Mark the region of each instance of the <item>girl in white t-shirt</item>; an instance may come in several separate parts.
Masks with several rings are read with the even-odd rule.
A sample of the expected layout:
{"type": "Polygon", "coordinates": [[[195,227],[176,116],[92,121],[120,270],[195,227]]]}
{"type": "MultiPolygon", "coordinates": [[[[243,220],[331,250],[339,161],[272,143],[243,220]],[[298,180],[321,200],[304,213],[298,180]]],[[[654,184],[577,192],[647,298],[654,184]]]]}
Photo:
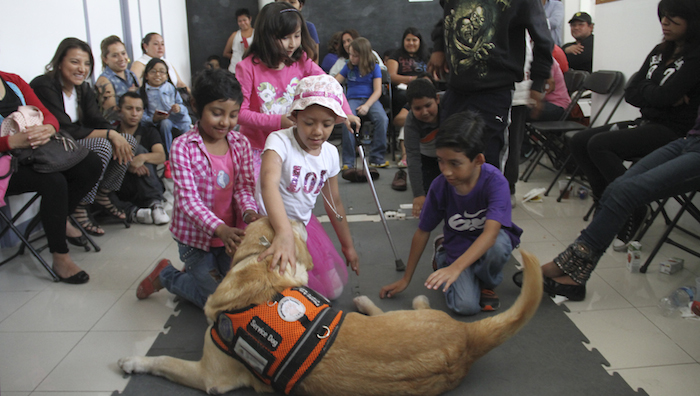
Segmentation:
{"type": "Polygon", "coordinates": [[[323,228],[312,214],[318,195],[322,195],[328,216],[341,244],[346,261],[353,271],[359,274],[358,259],[345,217],[345,213],[338,189],[339,158],[337,148],[326,142],[335,124],[345,122],[346,116],[342,108],[344,98],[342,88],[333,77],[326,75],[304,77],[297,85],[289,117],[297,126],[274,132],[267,137],[263,153],[261,171],[255,194],[260,213],[268,215],[275,232],[275,238],[270,247],[259,256],[260,260],[272,254],[271,268],[280,265],[280,272],[284,272],[289,263],[294,271],[296,267],[294,240],[289,220],[296,220],[306,224],[308,236],[307,243],[315,267],[309,273],[309,287],[331,299],[339,297],[347,280],[347,272],[343,261],[323,228]]]}

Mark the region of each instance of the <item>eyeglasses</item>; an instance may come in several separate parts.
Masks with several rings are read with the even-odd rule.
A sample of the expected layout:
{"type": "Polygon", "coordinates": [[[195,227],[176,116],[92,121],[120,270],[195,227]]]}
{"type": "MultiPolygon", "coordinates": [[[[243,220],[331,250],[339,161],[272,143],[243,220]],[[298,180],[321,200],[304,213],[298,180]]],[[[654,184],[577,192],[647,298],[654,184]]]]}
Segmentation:
{"type": "Polygon", "coordinates": [[[148,74],[152,74],[153,75],[158,74],[163,75],[167,75],[168,73],[167,71],[161,70],[152,69],[150,70],[149,70],[148,74]]]}

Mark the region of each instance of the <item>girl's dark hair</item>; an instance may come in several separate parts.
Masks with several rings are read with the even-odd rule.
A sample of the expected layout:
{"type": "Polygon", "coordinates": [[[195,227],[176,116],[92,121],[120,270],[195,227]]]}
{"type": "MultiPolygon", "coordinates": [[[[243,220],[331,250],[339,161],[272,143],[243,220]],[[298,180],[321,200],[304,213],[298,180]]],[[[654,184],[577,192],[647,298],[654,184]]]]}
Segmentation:
{"type": "Polygon", "coordinates": [[[90,66],[89,75],[92,75],[94,67],[94,58],[90,46],[85,42],[77,38],[71,37],[63,40],[59,45],[50,63],[46,65],[45,70],[46,74],[55,79],[58,80],[60,76],[59,67],[69,50],[77,48],[87,53],[90,61],[90,66]]]}
{"type": "Polygon", "coordinates": [[[477,155],[483,153],[485,147],[484,130],[485,122],[475,111],[466,111],[454,114],[441,124],[435,139],[435,148],[449,148],[456,151],[464,153],[469,159],[473,161],[477,155]]]}
{"type": "Polygon", "coordinates": [[[105,68],[108,66],[104,60],[109,54],[109,46],[118,43],[125,45],[119,37],[115,35],[111,35],[104,39],[102,41],[100,45],[101,53],[101,59],[103,68],[105,68]]]}
{"type": "Polygon", "coordinates": [[[261,62],[271,69],[277,68],[281,62],[288,66],[300,59],[305,52],[309,59],[314,59],[316,55],[315,44],[309,33],[304,19],[300,12],[288,3],[284,2],[273,2],[264,6],[260,12],[254,25],[255,33],[253,40],[243,57],[253,56],[253,63],[261,62]],[[301,27],[301,46],[289,57],[280,43],[281,39],[295,32],[301,27]]]}
{"type": "Polygon", "coordinates": [[[166,71],[167,82],[170,82],[172,85],[172,82],[169,76],[169,70],[168,66],[165,61],[159,58],[152,58],[146,65],[143,74],[143,83],[139,89],[139,93],[143,101],[144,109],[148,109],[149,104],[148,101],[148,96],[146,92],[147,75],[158,63],[162,63],[165,67],[166,71]]]}
{"type": "Polygon", "coordinates": [[[200,117],[203,113],[204,107],[211,102],[222,100],[232,100],[239,104],[243,103],[243,96],[240,85],[232,73],[224,69],[205,69],[195,76],[192,93],[195,109],[200,117]]]}
{"type": "Polygon", "coordinates": [[[410,105],[414,99],[427,98],[437,99],[437,90],[434,85],[430,80],[423,78],[417,78],[410,82],[406,90],[406,95],[408,104],[410,105]]]}
{"type": "Polygon", "coordinates": [[[663,60],[676,59],[697,49],[700,44],[700,2],[696,0],[661,0],[658,5],[657,14],[660,22],[665,17],[678,17],[684,19],[687,23],[687,28],[684,39],[683,47],[680,53],[674,55],[677,46],[677,42],[662,42],[661,47],[663,60]]]}
{"type": "Polygon", "coordinates": [[[400,56],[408,58],[412,57],[416,58],[421,61],[427,62],[430,57],[428,51],[428,44],[424,41],[422,36],[420,32],[417,28],[413,27],[408,27],[404,32],[401,41],[398,52],[400,56]],[[412,56],[405,50],[404,43],[405,38],[410,34],[419,38],[420,44],[419,48],[416,53],[412,56]]]}
{"type": "Polygon", "coordinates": [[[143,53],[145,54],[146,52],[145,46],[147,46],[150,42],[153,37],[160,34],[156,32],[150,32],[152,33],[148,33],[146,36],[145,35],[141,42],[141,48],[143,53]]]}
{"type": "Polygon", "coordinates": [[[341,34],[340,42],[341,44],[338,50],[338,55],[344,58],[349,59],[349,55],[342,44],[342,38],[345,34],[349,34],[353,39],[353,40],[358,38],[360,36],[358,31],[354,29],[346,29],[348,30],[344,30],[341,34]]]}
{"type": "MultiPolygon", "coordinates": [[[[369,74],[375,69],[376,59],[373,54],[371,44],[365,37],[359,37],[351,42],[351,48],[357,53],[359,60],[357,67],[361,76],[369,74]]],[[[355,67],[348,61],[348,67],[353,68],[355,67]]]]}
{"type": "Polygon", "coordinates": [[[328,45],[327,49],[328,53],[332,53],[337,55],[339,52],[339,46],[341,45],[343,32],[341,31],[336,31],[332,36],[328,43],[328,45]]]}

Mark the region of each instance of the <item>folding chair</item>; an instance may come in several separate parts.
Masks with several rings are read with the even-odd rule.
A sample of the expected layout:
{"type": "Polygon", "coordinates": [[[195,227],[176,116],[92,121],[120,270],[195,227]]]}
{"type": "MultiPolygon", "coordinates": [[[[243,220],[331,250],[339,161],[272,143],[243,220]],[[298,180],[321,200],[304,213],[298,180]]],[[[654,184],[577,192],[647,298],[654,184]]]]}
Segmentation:
{"type": "MultiPolygon", "coordinates": [[[[559,148],[560,146],[568,154],[559,169],[544,195],[547,196],[572,159],[572,156],[568,149],[568,144],[564,136],[567,132],[576,132],[587,129],[592,127],[603,112],[606,111],[612,95],[618,88],[624,79],[623,73],[616,71],[610,71],[602,70],[590,74],[586,79],[583,85],[583,90],[589,90],[595,93],[608,96],[596,112],[591,116],[590,125],[588,128],[579,123],[571,121],[541,122],[532,123],[531,128],[538,130],[547,140],[555,142],[559,148]]],[[[608,123],[612,117],[620,103],[622,98],[621,98],[610,112],[604,124],[608,123]]],[[[573,177],[568,181],[567,185],[557,199],[557,202],[560,202],[565,192],[569,187],[573,181],[573,177]]],[[[538,161],[544,156],[540,155],[538,161]]],[[[576,170],[572,173],[575,177],[576,170]]],[[[562,152],[557,153],[561,156],[562,152]]]]}
{"type": "Polygon", "coordinates": [[[700,257],[700,252],[671,239],[670,235],[673,230],[677,229],[699,240],[700,240],[700,235],[697,234],[683,227],[678,225],[678,222],[685,213],[689,214],[700,223],[700,210],[692,201],[698,191],[693,191],[668,198],[659,202],[659,207],[654,211],[650,220],[649,219],[640,233],[639,240],[644,235],[656,216],[660,213],[663,215],[667,225],[664,232],[657,242],[646,261],[640,268],[640,273],[646,273],[648,267],[665,242],[677,247],[697,257],[700,257]],[[667,214],[664,208],[665,204],[672,198],[681,205],[677,214],[671,219],[667,214]]]}
{"type": "MultiPolygon", "coordinates": [[[[49,273],[55,282],[60,280],[55,273],[50,265],[41,257],[40,253],[48,246],[46,245],[36,248],[31,244],[46,236],[44,234],[31,238],[29,238],[41,221],[40,214],[36,215],[28,222],[24,232],[20,231],[15,224],[20,217],[40,198],[40,194],[36,193],[30,199],[11,219],[4,210],[0,210],[0,219],[4,225],[0,233],[0,239],[10,230],[19,239],[21,243],[16,252],[0,262],[0,267],[17,257],[23,255],[27,248],[30,252],[49,273]]],[[[96,252],[102,250],[85,231],[71,214],[69,218],[71,222],[86,238],[93,247],[96,252]]],[[[90,251],[90,247],[86,245],[84,251],[90,251]]]]}
{"type": "Polygon", "coordinates": [[[533,122],[526,124],[529,139],[534,146],[535,150],[528,165],[521,175],[520,180],[527,182],[527,181],[538,164],[547,168],[555,172],[555,170],[541,163],[541,159],[547,154],[552,164],[560,163],[564,162],[559,158],[565,155],[566,151],[563,151],[560,143],[555,142],[546,135],[547,131],[547,123],[564,122],[569,116],[578,103],[585,90],[584,83],[590,73],[571,69],[564,74],[564,78],[571,101],[558,121],[551,121],[533,122]],[[538,124],[542,128],[538,130],[538,124]]]}

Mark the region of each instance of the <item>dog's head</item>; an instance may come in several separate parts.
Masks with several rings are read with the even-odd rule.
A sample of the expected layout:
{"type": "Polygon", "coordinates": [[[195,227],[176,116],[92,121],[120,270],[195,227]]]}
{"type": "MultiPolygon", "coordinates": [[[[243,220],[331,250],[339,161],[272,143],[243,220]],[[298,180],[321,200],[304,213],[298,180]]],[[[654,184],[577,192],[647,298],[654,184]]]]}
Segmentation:
{"type": "Polygon", "coordinates": [[[309,282],[307,272],[313,268],[312,260],[306,245],[307,234],[304,225],[295,221],[291,222],[295,237],[296,253],[296,267],[294,271],[289,265],[282,276],[279,272],[279,267],[272,271],[268,270],[273,256],[268,256],[264,261],[257,261],[258,256],[267,249],[274,238],[275,234],[268,218],[262,218],[250,224],[246,229],[246,234],[233,257],[231,269],[216,290],[209,298],[205,306],[205,314],[212,322],[223,311],[243,308],[253,304],[257,305],[268,301],[277,293],[287,288],[305,285],[309,282]]]}

